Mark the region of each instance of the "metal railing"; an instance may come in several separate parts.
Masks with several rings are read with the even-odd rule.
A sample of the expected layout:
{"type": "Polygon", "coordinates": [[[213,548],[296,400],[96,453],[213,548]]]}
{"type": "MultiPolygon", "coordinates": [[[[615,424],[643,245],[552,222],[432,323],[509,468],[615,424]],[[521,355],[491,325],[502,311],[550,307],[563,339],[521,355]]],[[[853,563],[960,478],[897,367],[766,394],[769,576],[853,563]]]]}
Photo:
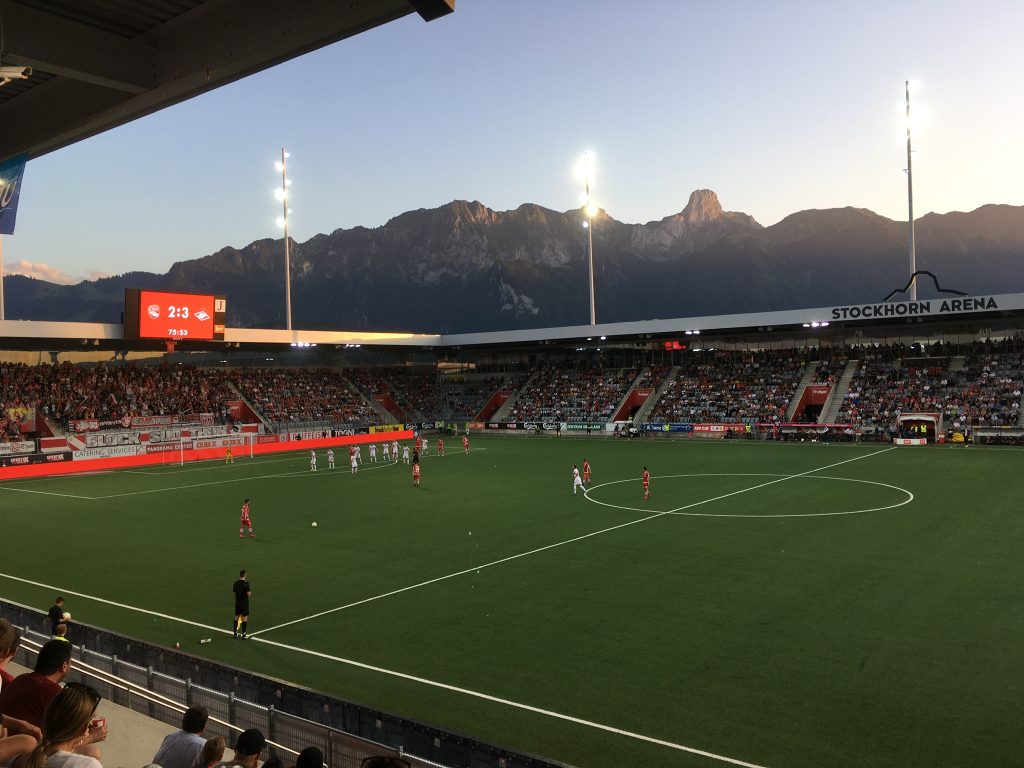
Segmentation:
{"type": "MultiPolygon", "coordinates": [[[[413,768],[447,768],[443,764],[406,754],[403,748],[393,749],[383,744],[356,737],[305,719],[222,692],[176,678],[110,656],[74,646],[72,654],[74,662],[64,681],[89,683],[108,701],[168,725],[179,727],[182,713],[190,706],[203,706],[211,713],[203,736],[222,736],[228,745],[233,744],[238,733],[254,727],[266,736],[270,756],[277,756],[284,760],[293,759],[307,746],[317,746],[324,754],[327,768],[357,768],[365,757],[385,755],[401,757],[413,768]]],[[[26,627],[16,661],[31,669],[33,658],[49,637],[26,627]]]]}
{"type": "MultiPolygon", "coordinates": [[[[67,680],[88,681],[108,700],[174,727],[180,727],[181,714],[188,706],[206,706],[211,715],[205,736],[222,735],[230,745],[232,734],[250,727],[259,729],[285,761],[309,745],[322,749],[328,768],[359,768],[363,758],[374,755],[398,756],[415,768],[566,768],[560,763],[482,743],[468,736],[442,730],[422,723],[176,650],[165,648],[76,622],[71,635],[74,662],[67,680]]],[[[40,630],[48,620],[41,611],[6,600],[0,600],[0,615],[23,629],[22,645],[14,661],[32,669],[37,648],[52,638],[40,630]]]]}

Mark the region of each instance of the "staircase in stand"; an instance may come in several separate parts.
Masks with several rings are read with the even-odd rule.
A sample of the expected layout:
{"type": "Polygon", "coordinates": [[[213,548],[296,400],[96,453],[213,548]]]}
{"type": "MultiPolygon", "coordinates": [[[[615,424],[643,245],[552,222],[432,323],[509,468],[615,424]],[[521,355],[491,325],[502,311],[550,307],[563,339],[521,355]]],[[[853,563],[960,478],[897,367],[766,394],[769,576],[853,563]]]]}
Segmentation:
{"type": "Polygon", "coordinates": [[[518,400],[521,394],[526,391],[539,373],[539,369],[532,373],[492,416],[488,421],[495,422],[506,421],[511,410],[518,400]]]}
{"type": "Polygon", "coordinates": [[[786,412],[785,422],[792,422],[806,387],[813,383],[814,376],[816,372],[819,361],[810,361],[806,364],[804,373],[795,390],[786,412]]]}
{"type": "Polygon", "coordinates": [[[847,361],[846,366],[831,393],[828,401],[824,404],[818,423],[834,423],[837,417],[848,392],[852,380],[859,367],[859,360],[852,359],[847,361]]]}
{"type": "Polygon", "coordinates": [[[680,370],[680,366],[673,366],[657,389],[648,397],[646,401],[634,417],[634,423],[638,424],[647,423],[649,415],[666,390],[672,385],[679,375],[680,370]]]}
{"type": "Polygon", "coordinates": [[[342,376],[350,389],[361,397],[370,404],[377,413],[380,419],[380,423],[395,423],[400,421],[404,423],[405,420],[396,415],[391,413],[377,398],[357,385],[347,376],[342,376]]]}

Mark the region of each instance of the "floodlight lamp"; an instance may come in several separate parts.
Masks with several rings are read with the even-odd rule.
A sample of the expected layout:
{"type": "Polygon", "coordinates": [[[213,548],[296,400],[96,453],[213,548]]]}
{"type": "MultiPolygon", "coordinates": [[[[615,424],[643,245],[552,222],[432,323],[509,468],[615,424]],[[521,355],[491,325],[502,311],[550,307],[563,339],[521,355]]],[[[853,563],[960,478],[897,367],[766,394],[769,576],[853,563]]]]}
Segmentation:
{"type": "Polygon", "coordinates": [[[804,323],[803,322],[802,327],[807,328],[811,327],[809,323],[804,323]]]}
{"type": "Polygon", "coordinates": [[[282,201],[286,199],[287,195],[286,191],[282,189],[278,188],[279,189],[275,189],[274,196],[278,201],[282,201]]]}
{"type": "Polygon", "coordinates": [[[589,222],[588,220],[584,220],[582,223],[582,227],[585,229],[589,228],[589,222]]]}
{"type": "Polygon", "coordinates": [[[288,152],[284,152],[284,157],[287,158],[285,159],[290,158],[290,153],[288,152]]]}
{"type": "Polygon", "coordinates": [[[599,338],[603,341],[607,339],[608,338],[604,335],[603,335],[599,338]]]}
{"type": "Polygon", "coordinates": [[[597,205],[589,201],[585,209],[587,214],[588,218],[594,218],[599,214],[599,209],[597,205]]]}
{"type": "Polygon", "coordinates": [[[279,161],[275,161],[274,165],[275,169],[278,173],[280,173],[284,171],[284,165],[279,161]]]}
{"type": "Polygon", "coordinates": [[[284,228],[286,226],[286,222],[284,218],[282,217],[278,217],[275,221],[276,225],[280,228],[284,228]]]}

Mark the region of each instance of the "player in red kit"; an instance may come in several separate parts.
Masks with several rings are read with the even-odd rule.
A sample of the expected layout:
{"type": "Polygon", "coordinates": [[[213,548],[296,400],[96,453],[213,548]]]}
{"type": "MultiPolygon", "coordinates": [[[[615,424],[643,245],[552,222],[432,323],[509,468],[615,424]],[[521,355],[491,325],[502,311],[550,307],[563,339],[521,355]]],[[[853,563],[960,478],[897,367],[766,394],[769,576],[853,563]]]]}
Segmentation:
{"type": "Polygon", "coordinates": [[[583,483],[589,486],[591,478],[591,468],[588,461],[585,458],[583,461],[583,483]]]}
{"type": "Polygon", "coordinates": [[[642,481],[644,492],[644,499],[649,499],[649,494],[650,474],[646,466],[643,469],[642,477],[642,481]]]}
{"type": "Polygon", "coordinates": [[[250,518],[250,499],[246,498],[241,509],[241,515],[240,530],[239,534],[240,538],[244,538],[244,528],[248,527],[250,537],[255,537],[250,518]]]}
{"type": "Polygon", "coordinates": [[[418,454],[422,452],[423,442],[422,437],[417,436],[415,443],[415,452],[418,454]]]}
{"type": "Polygon", "coordinates": [[[463,436],[462,440],[464,448],[464,452],[468,454],[469,452],[469,443],[468,436],[463,436]]]}
{"type": "Polygon", "coordinates": [[[444,457],[444,444],[443,439],[439,438],[437,442],[437,450],[440,457],[444,457]]]}
{"type": "Polygon", "coordinates": [[[418,461],[415,461],[412,466],[412,471],[413,485],[418,488],[420,484],[420,465],[418,461]]]}

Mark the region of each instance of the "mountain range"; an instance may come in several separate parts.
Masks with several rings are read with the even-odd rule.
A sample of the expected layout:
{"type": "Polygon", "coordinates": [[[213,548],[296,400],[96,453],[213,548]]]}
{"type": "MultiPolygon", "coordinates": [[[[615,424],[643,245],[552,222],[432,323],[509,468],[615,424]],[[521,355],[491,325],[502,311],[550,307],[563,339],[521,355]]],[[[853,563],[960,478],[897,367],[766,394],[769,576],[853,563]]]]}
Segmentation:
{"type": "MultiPolygon", "coordinates": [[[[587,232],[578,209],[560,212],[529,203],[509,211],[495,211],[478,202],[456,201],[437,208],[405,212],[377,228],[339,229],[301,243],[291,241],[293,326],[300,329],[385,330],[453,333],[589,323],[587,232]]],[[[644,224],[622,224],[601,210],[592,225],[598,323],[877,302],[908,281],[907,225],[858,208],[801,211],[765,228],[747,214],[724,211],[714,191],[696,190],[681,213],[644,224]]],[[[6,277],[7,318],[120,323],[125,287],[226,294],[229,327],[284,327],[283,241],[266,239],[174,264],[166,274],[135,272],[66,286],[15,275],[6,277]]],[[[927,214],[916,221],[917,268],[935,272],[943,286],[974,294],[1024,292],[1024,206],[987,205],[968,213],[927,214]]],[[[934,296],[930,281],[918,288],[920,297],[934,296]]]]}

